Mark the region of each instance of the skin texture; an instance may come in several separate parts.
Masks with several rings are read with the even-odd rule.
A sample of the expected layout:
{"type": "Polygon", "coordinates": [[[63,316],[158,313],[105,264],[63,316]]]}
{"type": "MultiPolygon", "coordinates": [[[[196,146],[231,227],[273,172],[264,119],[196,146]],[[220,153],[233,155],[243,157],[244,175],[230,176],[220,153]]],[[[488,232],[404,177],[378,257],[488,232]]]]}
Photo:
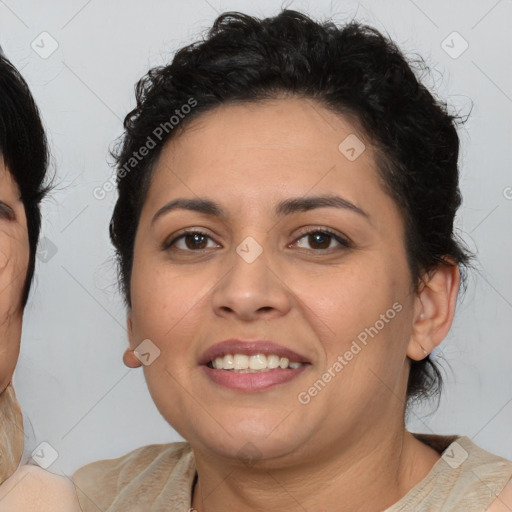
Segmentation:
{"type": "Polygon", "coordinates": [[[22,465],[0,488],[0,510],[7,512],[80,512],[80,508],[71,482],[65,478],[51,473],[33,465],[22,465]]]}
{"type": "Polygon", "coordinates": [[[505,487],[491,506],[486,512],[510,512],[512,509],[512,479],[505,487]]]}
{"type": "Polygon", "coordinates": [[[2,158],[0,156],[0,392],[4,390],[11,380],[19,354],[22,324],[23,310],[21,306],[23,287],[25,281],[29,258],[29,245],[27,227],[24,207],[19,195],[19,191],[17,185],[5,166],[2,158]]]}
{"type": "MultiPolygon", "coordinates": [[[[443,340],[451,324],[459,282],[457,266],[444,265],[427,277],[418,295],[412,293],[404,243],[403,219],[396,205],[381,186],[370,141],[345,119],[307,99],[285,98],[254,104],[223,106],[194,120],[180,136],[170,141],[161,153],[141,214],[135,242],[131,288],[132,306],[128,318],[131,350],[147,338],[162,352],[144,371],[151,395],[164,418],[193,446],[199,476],[191,505],[199,512],[221,510],[227,502],[232,510],[328,510],[335,502],[337,511],[380,510],[394,503],[426,475],[440,455],[405,431],[403,421],[409,358],[421,359],[443,340]],[[293,381],[263,391],[247,393],[216,386],[197,363],[206,348],[227,338],[274,341],[305,356],[312,364],[293,381]],[[358,334],[371,326],[397,302],[403,308],[306,406],[296,399],[347,351],[358,334]],[[277,218],[273,207],[284,199],[337,194],[366,212],[367,217],[350,210],[325,207],[277,218]],[[212,199],[228,212],[224,219],[185,210],[174,210],[151,222],[156,212],[169,201],[179,197],[212,199]],[[350,161],[337,149],[341,141],[354,132],[367,148],[355,161],[350,161]],[[264,249],[261,255],[250,265],[236,253],[237,246],[249,235],[264,249]],[[191,236],[164,250],[163,243],[181,234],[186,227],[207,233],[199,252],[191,236]],[[349,249],[332,238],[318,240],[303,233],[328,228],[351,241],[349,249]],[[249,465],[243,460],[249,450],[255,457],[249,465]]],[[[125,362],[135,367],[138,362],[125,355],[125,362]]]]}

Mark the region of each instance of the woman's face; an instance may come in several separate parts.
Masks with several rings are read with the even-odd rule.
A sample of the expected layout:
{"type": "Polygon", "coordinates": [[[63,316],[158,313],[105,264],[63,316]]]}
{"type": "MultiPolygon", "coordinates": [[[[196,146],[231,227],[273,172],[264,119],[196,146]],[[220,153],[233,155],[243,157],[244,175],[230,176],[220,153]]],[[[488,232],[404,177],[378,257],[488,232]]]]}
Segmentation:
{"type": "Polygon", "coordinates": [[[395,202],[382,190],[370,142],[345,120],[313,102],[301,99],[281,99],[262,103],[224,106],[193,121],[181,135],[166,145],[157,164],[142,212],[135,242],[131,286],[132,307],[129,316],[130,343],[132,350],[149,338],[142,347],[145,374],[152,397],[164,418],[198,450],[232,458],[294,459],[306,460],[342,447],[402,417],[408,371],[407,359],[415,307],[405,249],[403,221],[395,202]],[[290,360],[304,364],[295,369],[290,368],[254,373],[209,368],[207,362],[212,358],[239,354],[232,363],[224,357],[221,364],[244,366],[249,355],[254,368],[265,363],[256,353],[266,354],[266,366],[284,363],[285,349],[297,353],[290,360]],[[162,208],[177,199],[213,201],[223,213],[182,208],[162,208]],[[221,346],[209,353],[213,346],[228,339],[241,339],[240,346],[221,346]],[[255,344],[250,351],[246,343],[257,340],[271,341],[281,347],[255,344]],[[341,198],[328,204],[315,199],[323,196],[341,198]],[[181,237],[185,229],[205,234],[181,237]]]}
{"type": "Polygon", "coordinates": [[[4,164],[3,158],[0,156],[0,393],[6,388],[12,377],[19,353],[23,312],[22,303],[22,297],[29,260],[29,247],[28,234],[24,207],[19,195],[18,187],[12,176],[4,164]]]}

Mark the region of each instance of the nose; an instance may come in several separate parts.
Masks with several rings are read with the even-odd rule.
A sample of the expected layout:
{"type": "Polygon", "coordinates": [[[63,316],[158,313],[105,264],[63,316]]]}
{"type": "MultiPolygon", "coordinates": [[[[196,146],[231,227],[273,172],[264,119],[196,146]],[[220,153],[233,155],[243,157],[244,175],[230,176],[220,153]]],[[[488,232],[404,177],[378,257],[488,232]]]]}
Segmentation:
{"type": "Polygon", "coordinates": [[[214,289],[212,295],[212,304],[215,314],[222,316],[237,316],[240,320],[249,321],[260,319],[269,319],[286,314],[291,308],[292,304],[291,291],[276,270],[270,266],[265,250],[254,260],[246,259],[233,250],[230,268],[214,289]]]}

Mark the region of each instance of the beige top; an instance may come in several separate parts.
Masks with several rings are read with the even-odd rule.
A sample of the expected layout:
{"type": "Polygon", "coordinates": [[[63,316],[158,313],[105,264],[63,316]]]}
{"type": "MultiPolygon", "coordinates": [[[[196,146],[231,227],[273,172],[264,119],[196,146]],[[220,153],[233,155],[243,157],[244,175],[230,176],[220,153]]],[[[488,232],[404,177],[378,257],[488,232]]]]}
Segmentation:
{"type": "Polygon", "coordinates": [[[79,507],[75,490],[69,479],[43,470],[38,466],[26,464],[19,466],[23,455],[24,441],[23,416],[13,388],[12,382],[0,395],[0,512],[79,512],[79,507]]]}
{"type": "MultiPolygon", "coordinates": [[[[188,443],[158,444],[142,447],[116,459],[94,462],[79,469],[73,476],[83,512],[188,512],[191,506],[192,490],[196,472],[193,453],[188,443]]],[[[485,451],[477,446],[467,436],[448,436],[412,434],[435,449],[443,455],[435,464],[425,478],[416,485],[400,500],[383,512],[485,512],[512,477],[512,462],[485,451]]]]}

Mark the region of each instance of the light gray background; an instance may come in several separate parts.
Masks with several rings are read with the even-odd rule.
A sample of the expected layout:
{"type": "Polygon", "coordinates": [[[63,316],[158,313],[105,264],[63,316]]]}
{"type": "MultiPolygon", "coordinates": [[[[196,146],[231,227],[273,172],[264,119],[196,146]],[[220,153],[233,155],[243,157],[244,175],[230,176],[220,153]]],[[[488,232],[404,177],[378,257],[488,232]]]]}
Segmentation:
{"type": "MultiPolygon", "coordinates": [[[[113,191],[103,200],[94,199],[92,191],[110,177],[112,171],[107,162],[107,148],[122,131],[121,120],[134,103],[133,85],[150,67],[168,61],[176,49],[198,38],[220,12],[232,9],[259,16],[276,15],[282,4],[277,1],[224,1],[214,0],[166,1],[76,0],[65,2],[0,0],[0,44],[27,79],[43,114],[52,147],[58,187],[44,205],[43,248],[39,255],[34,288],[26,312],[20,359],[14,382],[23,410],[35,428],[27,441],[30,450],[45,440],[60,454],[49,470],[68,473],[93,459],[117,457],[141,445],[180,439],[160,416],[147,391],[142,371],[124,368],[121,358],[126,344],[125,315],[115,282],[115,268],[106,229],[116,196],[113,191]],[[58,49],[45,60],[31,48],[32,41],[51,49],[49,36],[38,36],[46,31],[58,42],[58,49]]],[[[420,0],[364,1],[290,1],[287,6],[320,18],[332,15],[339,23],[354,17],[388,33],[409,56],[418,51],[435,70],[426,83],[456,108],[467,114],[474,102],[473,114],[461,133],[462,145],[461,163],[464,204],[458,223],[470,248],[477,248],[479,271],[472,273],[451,332],[441,349],[449,363],[446,386],[439,410],[428,416],[429,409],[417,410],[407,425],[413,431],[467,435],[484,448],[512,460],[512,338],[512,234],[511,116],[512,112],[512,4],[511,0],[433,1],[420,0]],[[455,60],[442,49],[442,42],[455,30],[470,46],[455,60]]],[[[463,40],[458,36],[451,36],[452,53],[462,50],[463,40]]]]}

